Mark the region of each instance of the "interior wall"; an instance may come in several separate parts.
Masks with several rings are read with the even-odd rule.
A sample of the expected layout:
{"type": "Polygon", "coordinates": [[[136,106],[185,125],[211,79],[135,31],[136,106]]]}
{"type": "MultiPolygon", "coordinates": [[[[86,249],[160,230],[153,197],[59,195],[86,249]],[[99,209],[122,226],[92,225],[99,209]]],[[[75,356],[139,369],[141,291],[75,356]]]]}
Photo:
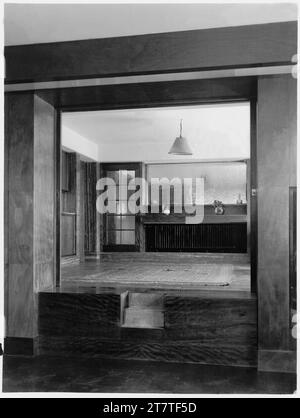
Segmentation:
{"type": "Polygon", "coordinates": [[[97,161],[99,152],[98,149],[98,145],[89,140],[68,127],[64,123],[64,114],[62,115],[61,136],[61,141],[63,149],[70,152],[74,152],[80,155],[84,161],[97,161]]]}
{"type": "Polygon", "coordinates": [[[287,368],[286,355],[281,353],[291,350],[290,307],[289,290],[289,186],[296,186],[297,93],[297,81],[290,75],[260,77],[258,81],[257,154],[258,180],[258,279],[259,329],[260,369],[273,369],[275,362],[277,368],[287,368]]]}

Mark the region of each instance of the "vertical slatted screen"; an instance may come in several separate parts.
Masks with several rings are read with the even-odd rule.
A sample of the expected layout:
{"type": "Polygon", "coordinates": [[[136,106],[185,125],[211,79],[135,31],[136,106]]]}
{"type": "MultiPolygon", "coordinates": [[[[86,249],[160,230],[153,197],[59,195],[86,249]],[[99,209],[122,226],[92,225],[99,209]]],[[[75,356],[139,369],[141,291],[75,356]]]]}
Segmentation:
{"type": "Polygon", "coordinates": [[[151,252],[158,251],[209,252],[222,252],[243,253],[247,252],[247,223],[229,223],[227,224],[197,224],[193,225],[179,224],[151,224],[145,225],[146,231],[146,251],[151,252]]]}

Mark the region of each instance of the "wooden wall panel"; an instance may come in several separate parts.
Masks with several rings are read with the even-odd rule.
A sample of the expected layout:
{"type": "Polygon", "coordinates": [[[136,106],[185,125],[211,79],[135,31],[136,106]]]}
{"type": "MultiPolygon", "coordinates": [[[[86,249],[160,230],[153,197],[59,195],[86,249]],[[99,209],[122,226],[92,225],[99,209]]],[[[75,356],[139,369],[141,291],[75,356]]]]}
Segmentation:
{"type": "Polygon", "coordinates": [[[62,263],[64,257],[76,256],[76,249],[77,245],[76,234],[76,215],[72,214],[61,214],[61,251],[62,263]]]}
{"type": "Polygon", "coordinates": [[[8,194],[7,232],[8,258],[7,275],[5,283],[7,297],[6,304],[6,310],[8,315],[6,319],[6,336],[31,337],[35,334],[33,319],[34,314],[33,285],[33,166],[33,150],[34,122],[33,113],[34,99],[33,95],[22,94],[5,96],[5,144],[7,152],[8,164],[7,176],[8,194]]]}
{"type": "Polygon", "coordinates": [[[6,78],[7,82],[88,78],[98,76],[138,74],[216,68],[227,68],[279,63],[289,63],[297,50],[297,22],[282,22],[267,24],[185,31],[137,36],[127,36],[115,38],[99,39],[5,47],[6,67],[6,78]]]}
{"type": "Polygon", "coordinates": [[[237,77],[235,78],[228,78],[163,82],[126,84],[99,86],[60,89],[56,90],[42,90],[38,91],[38,95],[53,105],[67,110],[86,109],[90,110],[97,109],[107,109],[135,107],[154,107],[168,105],[182,105],[184,104],[216,102],[232,100],[247,100],[252,97],[256,98],[256,77],[237,77]]]}
{"type": "Polygon", "coordinates": [[[122,328],[120,322],[121,294],[105,293],[94,294],[42,293],[39,296],[39,347],[42,354],[62,355],[98,356],[119,359],[151,360],[158,361],[234,365],[255,367],[257,363],[257,302],[255,298],[218,298],[201,294],[192,296],[180,295],[176,296],[164,295],[165,324],[163,329],[134,329],[122,328]]]}
{"type": "Polygon", "coordinates": [[[54,199],[56,191],[55,188],[55,175],[54,171],[55,163],[55,111],[53,107],[36,95],[34,98],[34,164],[33,168],[34,176],[34,234],[33,238],[35,273],[35,289],[38,291],[53,287],[54,283],[55,268],[54,264],[55,242],[55,231],[54,224],[55,212],[54,199]]]}
{"type": "Polygon", "coordinates": [[[54,130],[55,113],[53,107],[32,93],[6,95],[5,102],[5,143],[7,159],[6,185],[8,196],[7,215],[7,244],[8,248],[5,290],[7,296],[6,303],[6,337],[32,338],[37,335],[37,291],[53,286],[54,276],[54,148],[55,139],[54,130]]]}
{"type": "Polygon", "coordinates": [[[258,83],[258,128],[257,151],[258,179],[258,282],[259,320],[259,350],[290,350],[290,331],[289,321],[290,317],[289,298],[289,187],[295,180],[296,154],[296,105],[297,82],[291,75],[260,77],[258,83]]]}
{"type": "Polygon", "coordinates": [[[39,347],[41,354],[52,355],[58,355],[56,354],[79,356],[98,357],[112,359],[134,360],[155,361],[161,362],[201,364],[249,367],[257,367],[257,350],[244,346],[218,346],[203,344],[196,341],[181,342],[175,341],[162,342],[158,341],[131,341],[104,339],[93,337],[80,337],[78,336],[69,338],[65,337],[43,336],[39,339],[39,347]]]}
{"type": "Polygon", "coordinates": [[[56,294],[46,293],[39,294],[39,334],[43,335],[62,336],[88,336],[117,338],[119,336],[120,318],[120,295],[114,294],[74,294],[60,293],[56,294]]]}
{"type": "Polygon", "coordinates": [[[222,299],[187,297],[178,297],[166,296],[164,301],[165,315],[165,325],[166,335],[168,339],[180,341],[191,340],[197,340],[202,343],[215,345],[226,346],[235,345],[252,347],[254,350],[257,346],[257,324],[256,299],[241,300],[237,299],[222,299]]]}

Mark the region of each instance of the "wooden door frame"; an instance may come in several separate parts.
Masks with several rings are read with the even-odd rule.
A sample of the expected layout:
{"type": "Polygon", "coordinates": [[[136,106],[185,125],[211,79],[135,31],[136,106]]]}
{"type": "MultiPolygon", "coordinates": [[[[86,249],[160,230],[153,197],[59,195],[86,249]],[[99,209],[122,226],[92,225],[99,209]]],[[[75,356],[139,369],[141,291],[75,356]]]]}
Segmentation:
{"type": "Polygon", "coordinates": [[[60,240],[61,236],[61,164],[62,158],[61,135],[61,114],[62,112],[60,108],[56,109],[55,128],[56,137],[55,138],[55,183],[56,190],[55,195],[55,220],[54,224],[55,230],[55,245],[56,247],[54,252],[55,256],[55,267],[54,271],[56,272],[55,284],[58,289],[60,287],[61,277],[61,244],[60,240]]]}
{"type": "MultiPolygon", "coordinates": [[[[251,77],[243,80],[237,79],[237,89],[229,93],[233,96],[218,96],[214,90],[211,100],[210,95],[211,86],[215,80],[218,87],[219,79],[213,80],[205,80],[208,84],[205,92],[207,96],[202,99],[200,95],[198,99],[193,98],[191,99],[186,98],[186,93],[181,91],[183,83],[175,81],[171,83],[157,83],[168,86],[168,92],[171,85],[176,91],[176,86],[179,86],[180,93],[174,98],[172,97],[168,100],[163,97],[159,97],[154,103],[153,98],[137,97],[132,101],[123,103],[124,99],[123,95],[120,100],[116,99],[114,103],[109,105],[99,104],[85,104],[86,94],[83,92],[82,104],[78,104],[78,96],[75,95],[77,102],[74,107],[71,102],[66,105],[62,105],[62,102],[69,100],[69,96],[64,96],[58,100],[51,92],[44,91],[40,93],[43,98],[48,100],[53,103],[57,110],[57,147],[61,150],[61,112],[76,112],[102,110],[133,109],[140,108],[165,107],[174,107],[211,104],[226,104],[244,102],[250,102],[250,145],[251,153],[250,160],[251,182],[251,191],[256,191],[257,185],[257,157],[256,153],[257,145],[256,119],[257,111],[257,79],[251,81],[251,77]],[[240,96],[238,92],[241,87],[241,91],[240,96]],[[178,98],[178,95],[183,97],[178,98]]],[[[257,197],[251,194],[251,202],[250,206],[251,214],[251,247],[250,252],[251,274],[251,292],[257,294],[257,197]]],[[[60,193],[56,193],[56,217],[60,210],[60,193]]],[[[234,83],[232,79],[226,80],[222,79],[220,90],[223,89],[222,85],[229,86],[234,83]]],[[[130,94],[131,88],[136,89],[136,85],[124,86],[124,94],[130,94]]],[[[59,288],[60,282],[60,265],[56,267],[57,276],[56,284],[59,288]]],[[[60,254],[59,233],[57,230],[57,242],[56,254],[60,254]]],[[[57,168],[57,179],[56,184],[60,186],[60,169],[57,168]]],[[[60,168],[60,155],[57,150],[57,156],[56,163],[60,168]]],[[[78,91],[76,87],[68,89],[72,100],[72,91],[78,91]]],[[[139,92],[143,92],[147,87],[146,83],[141,88],[139,92]]],[[[56,220],[57,229],[61,222],[56,220]]],[[[114,92],[115,86],[107,86],[111,87],[114,92]]],[[[199,80],[202,87],[203,80],[199,80]]]]}
{"type": "Polygon", "coordinates": [[[250,209],[250,253],[251,275],[251,292],[257,294],[257,271],[258,249],[258,227],[257,229],[258,222],[257,215],[258,217],[257,202],[257,99],[251,99],[250,102],[250,189],[249,193],[250,199],[249,203],[250,209]]]}

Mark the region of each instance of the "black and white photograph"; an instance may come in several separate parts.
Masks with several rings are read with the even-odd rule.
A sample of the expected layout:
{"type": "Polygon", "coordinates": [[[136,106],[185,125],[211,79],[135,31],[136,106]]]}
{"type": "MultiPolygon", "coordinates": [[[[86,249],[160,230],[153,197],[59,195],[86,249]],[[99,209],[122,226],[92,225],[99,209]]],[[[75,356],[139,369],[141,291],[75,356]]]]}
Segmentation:
{"type": "Polygon", "coordinates": [[[199,397],[297,397],[297,243],[298,1],[289,1],[121,2],[41,2],[2,2],[1,101],[0,224],[0,397],[22,398],[31,397],[99,397],[98,415],[123,414],[130,416],[172,414],[200,415],[199,397]]]}

